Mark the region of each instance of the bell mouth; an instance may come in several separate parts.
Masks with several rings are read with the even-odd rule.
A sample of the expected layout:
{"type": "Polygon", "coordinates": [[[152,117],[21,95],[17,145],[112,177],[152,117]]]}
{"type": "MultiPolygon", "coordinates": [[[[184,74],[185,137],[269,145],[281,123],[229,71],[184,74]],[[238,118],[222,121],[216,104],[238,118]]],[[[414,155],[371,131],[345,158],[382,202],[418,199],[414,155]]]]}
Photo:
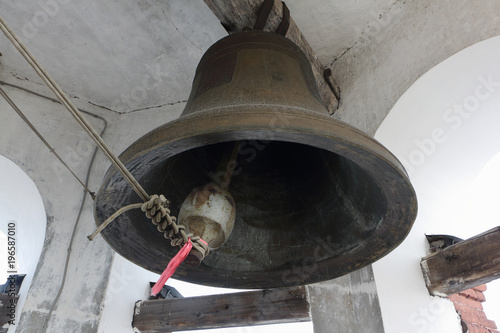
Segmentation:
{"type": "MultiPolygon", "coordinates": [[[[172,203],[171,208],[173,215],[178,214],[180,206],[192,189],[217,179],[218,166],[224,153],[239,141],[240,147],[229,189],[236,204],[236,218],[232,234],[222,247],[208,255],[198,267],[180,265],[174,277],[185,281],[214,286],[237,288],[270,288],[312,283],[331,279],[359,269],[383,257],[401,243],[411,229],[417,210],[415,193],[400,162],[376,140],[348,125],[329,117],[297,109],[248,105],[201,112],[183,117],[154,130],[134,143],[119,157],[149,194],[164,194],[172,203]]],[[[178,249],[173,247],[140,211],[128,211],[102,231],[102,235],[117,252],[129,260],[153,272],[161,273],[178,249]]],[[[100,223],[121,207],[141,200],[120,175],[111,167],[96,198],[96,224],[100,223]]]]}

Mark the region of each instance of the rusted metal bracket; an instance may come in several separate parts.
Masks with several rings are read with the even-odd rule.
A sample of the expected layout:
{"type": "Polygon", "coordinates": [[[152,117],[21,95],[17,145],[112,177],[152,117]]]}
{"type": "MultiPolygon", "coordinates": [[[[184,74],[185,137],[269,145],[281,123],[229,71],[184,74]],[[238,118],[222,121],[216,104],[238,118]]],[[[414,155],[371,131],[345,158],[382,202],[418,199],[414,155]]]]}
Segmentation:
{"type": "Polygon", "coordinates": [[[323,76],[328,85],[332,91],[334,95],[338,101],[338,105],[337,108],[339,108],[341,104],[341,92],[340,88],[333,77],[331,68],[328,68],[324,70],[323,76]]]}
{"type": "MultiPolygon", "coordinates": [[[[274,0],[265,0],[259,10],[256,22],[254,26],[253,30],[264,30],[267,23],[275,2],[274,0]]],[[[283,13],[280,25],[278,27],[275,33],[285,36],[288,31],[290,24],[290,12],[288,8],[285,3],[281,1],[283,10],[282,8],[283,13]]]]}
{"type": "Polygon", "coordinates": [[[269,16],[274,5],[274,0],[264,0],[264,1],[261,7],[260,7],[256,22],[254,26],[253,30],[264,30],[264,28],[267,22],[268,22],[269,16]]]}
{"type": "Polygon", "coordinates": [[[288,31],[290,24],[290,12],[288,8],[285,3],[286,2],[282,2],[283,9],[283,13],[282,20],[276,32],[278,34],[285,36],[288,31]]]}

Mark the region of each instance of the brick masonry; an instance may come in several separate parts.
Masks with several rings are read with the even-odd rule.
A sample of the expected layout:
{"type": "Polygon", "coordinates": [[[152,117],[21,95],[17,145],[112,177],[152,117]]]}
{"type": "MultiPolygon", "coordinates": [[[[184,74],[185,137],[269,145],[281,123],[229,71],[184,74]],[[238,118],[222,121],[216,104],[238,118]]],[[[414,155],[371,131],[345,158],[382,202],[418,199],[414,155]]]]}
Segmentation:
{"type": "Polygon", "coordinates": [[[486,301],[484,294],[487,288],[485,284],[451,295],[448,297],[454,304],[456,310],[461,318],[463,330],[464,333],[500,333],[497,329],[496,323],[493,321],[488,319],[483,309],[482,303],[486,301]]]}

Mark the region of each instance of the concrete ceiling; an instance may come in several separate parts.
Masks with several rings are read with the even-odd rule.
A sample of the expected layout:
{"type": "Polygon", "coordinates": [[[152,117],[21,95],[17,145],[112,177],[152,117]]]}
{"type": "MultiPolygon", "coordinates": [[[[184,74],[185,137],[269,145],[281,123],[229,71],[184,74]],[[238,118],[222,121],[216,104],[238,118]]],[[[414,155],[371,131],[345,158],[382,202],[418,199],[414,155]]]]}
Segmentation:
{"type": "MultiPolygon", "coordinates": [[[[157,106],[187,99],[194,70],[203,52],[215,41],[225,35],[225,31],[203,1],[152,1],[148,0],[82,1],[63,1],[68,3],[60,5],[60,1],[48,1],[56,5],[45,9],[35,0],[25,1],[2,1],[1,12],[12,29],[26,42],[27,46],[55,79],[67,92],[101,106],[120,112],[125,112],[157,106]],[[45,14],[52,9],[52,16],[45,14]]],[[[3,69],[19,79],[40,80],[13,48],[9,47],[2,58],[3,69]]],[[[6,40],[2,38],[2,45],[8,45],[6,40]]]]}
{"type": "MultiPolygon", "coordinates": [[[[62,0],[2,0],[0,7],[1,15],[62,87],[71,95],[94,105],[120,113],[149,109],[183,102],[187,99],[197,62],[208,47],[227,33],[202,0],[110,0],[106,1],[84,0],[80,1],[62,0]]],[[[380,123],[397,99],[412,82],[432,66],[465,47],[498,33],[498,14],[500,6],[496,0],[484,0],[475,2],[442,0],[436,1],[367,0],[345,1],[323,0],[287,0],[291,15],[324,65],[332,68],[337,81],[344,94],[340,116],[348,120],[358,114],[343,110],[351,107],[361,110],[372,104],[367,100],[361,102],[353,85],[366,86],[360,90],[384,89],[384,83],[379,78],[392,75],[404,78],[389,85],[374,106],[378,109],[364,121],[380,123]],[[393,73],[376,73],[382,70],[393,73]]],[[[37,82],[41,81],[4,37],[0,36],[1,49],[0,66],[0,80],[23,85],[24,81],[37,82]]],[[[373,132],[369,125],[361,123],[360,128],[373,132]]]]}
{"type": "MultiPolygon", "coordinates": [[[[55,0],[49,1],[2,1],[1,11],[7,21],[60,84],[72,94],[98,105],[120,112],[127,112],[177,102],[187,99],[193,74],[199,59],[208,47],[227,33],[202,0],[182,0],[166,1],[144,0],[84,1],[55,0]]],[[[323,64],[330,64],[357,41],[368,23],[387,9],[387,1],[362,0],[354,2],[313,0],[309,1],[292,0],[287,2],[293,17],[313,47],[323,64]]],[[[8,48],[2,59],[3,68],[17,78],[40,81],[13,48],[8,48]]],[[[8,45],[2,35],[2,45],[8,45]]]]}

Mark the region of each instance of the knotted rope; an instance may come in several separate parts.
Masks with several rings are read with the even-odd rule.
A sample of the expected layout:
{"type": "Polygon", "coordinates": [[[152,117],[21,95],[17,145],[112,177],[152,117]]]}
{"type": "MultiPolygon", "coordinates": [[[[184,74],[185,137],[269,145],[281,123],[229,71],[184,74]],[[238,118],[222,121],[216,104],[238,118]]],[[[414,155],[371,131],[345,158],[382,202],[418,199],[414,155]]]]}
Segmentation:
{"type": "Polygon", "coordinates": [[[171,245],[181,247],[191,239],[194,248],[202,254],[202,258],[204,258],[209,254],[210,250],[206,242],[192,233],[186,233],[184,225],[177,224],[177,218],[171,215],[169,207],[170,202],[166,199],[164,195],[153,194],[149,200],[143,203],[137,203],[128,205],[121,208],[100,224],[98,228],[90,235],[87,238],[92,241],[103,229],[120,215],[125,212],[132,209],[140,208],[156,227],[158,231],[162,233],[165,238],[171,240],[171,245]]]}
{"type": "Polygon", "coordinates": [[[193,247],[202,254],[201,260],[209,254],[210,250],[208,244],[201,238],[185,231],[186,226],[177,224],[176,216],[172,216],[169,207],[169,202],[164,195],[153,194],[147,202],[132,204],[121,208],[99,225],[92,235],[88,236],[88,240],[93,240],[105,227],[123,213],[129,210],[140,208],[156,227],[158,231],[162,233],[165,238],[171,240],[171,246],[181,246],[180,251],[173,257],[155,285],[152,287],[151,296],[156,296],[166,282],[174,273],[177,268],[185,259],[193,247]]]}
{"type": "Polygon", "coordinates": [[[193,247],[201,253],[204,258],[210,252],[208,245],[198,236],[196,236],[192,233],[186,233],[184,225],[180,225],[176,223],[177,221],[176,217],[170,215],[169,202],[163,195],[159,195],[154,194],[146,203],[142,204],[141,209],[149,219],[151,219],[152,223],[157,226],[158,231],[163,233],[164,237],[171,240],[171,246],[181,246],[188,242],[189,238],[193,243],[193,247]]]}
{"type": "Polygon", "coordinates": [[[209,251],[208,245],[200,238],[184,231],[185,227],[176,223],[176,218],[170,215],[170,211],[168,208],[169,201],[162,195],[157,195],[149,196],[148,194],[125,166],[109,148],[101,137],[84,117],[80,113],[71,100],[51,77],[6,23],[0,15],[0,29],[56,96],[101,150],[144,202],[139,204],[132,204],[121,208],[102,223],[93,234],[87,237],[91,240],[102,230],[117,217],[124,212],[136,208],[141,208],[157,227],[160,232],[163,232],[165,238],[171,239],[171,245],[182,245],[183,249],[190,248],[191,244],[205,257],[209,251]]]}

